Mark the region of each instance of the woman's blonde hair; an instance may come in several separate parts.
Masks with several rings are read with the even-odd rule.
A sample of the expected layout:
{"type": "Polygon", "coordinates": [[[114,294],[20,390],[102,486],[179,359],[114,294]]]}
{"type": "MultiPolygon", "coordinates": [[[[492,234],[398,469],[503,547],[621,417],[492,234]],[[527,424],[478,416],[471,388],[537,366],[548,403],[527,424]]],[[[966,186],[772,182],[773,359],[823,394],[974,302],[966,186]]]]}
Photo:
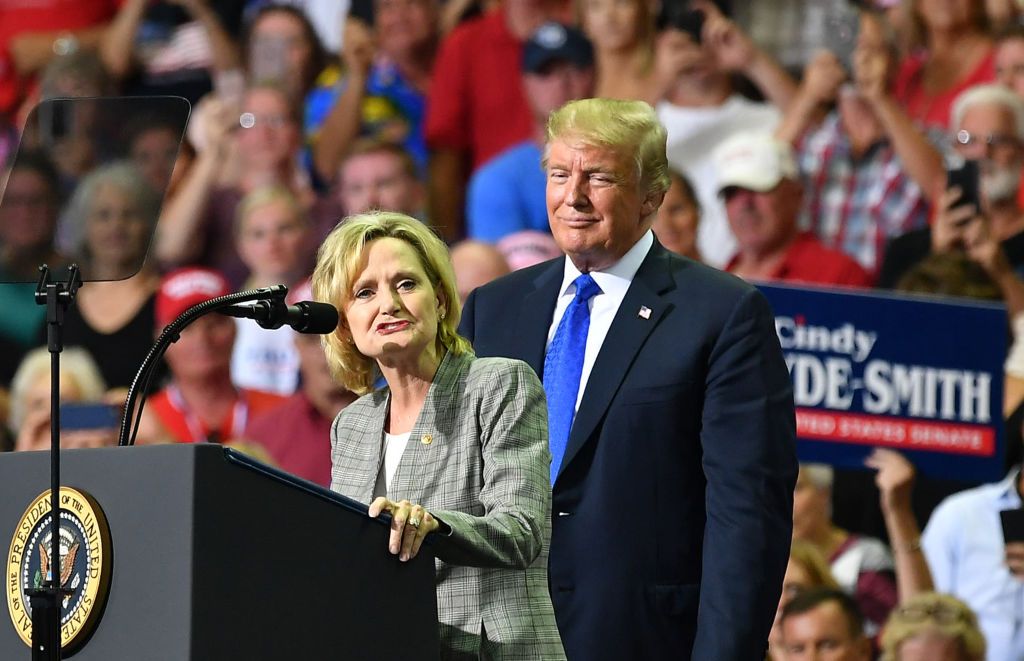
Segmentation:
{"type": "Polygon", "coordinates": [[[305,210],[293,192],[286,186],[279,184],[268,184],[254,189],[245,195],[235,208],[234,233],[236,238],[241,235],[245,221],[251,213],[255,210],[276,202],[283,202],[287,207],[304,226],[308,226],[310,222],[305,210]]]}
{"type": "Polygon", "coordinates": [[[912,597],[892,611],[883,629],[881,638],[882,652],[881,661],[896,661],[899,656],[899,648],[906,641],[922,633],[934,633],[957,640],[966,656],[970,661],[984,661],[986,644],[975,614],[966,603],[948,594],[926,592],[912,597]]]}
{"type": "Polygon", "coordinates": [[[361,354],[351,340],[351,335],[345,323],[343,311],[353,295],[352,286],[362,267],[367,246],[376,239],[391,238],[403,241],[413,248],[433,287],[443,297],[443,314],[439,317],[436,342],[439,353],[451,352],[456,355],[471,352],[471,344],[457,333],[461,310],[453,269],[446,246],[427,226],[412,217],[394,212],[374,211],[347,217],[332,230],[319,249],[312,279],[314,299],[335,305],[339,310],[341,320],[335,332],[324,336],[325,351],[332,374],[345,387],[358,394],[366,394],[372,390],[377,374],[375,361],[361,354]]]}
{"type": "MultiPolygon", "coordinates": [[[[51,364],[51,355],[45,345],[29,351],[21,361],[11,381],[10,406],[7,426],[16,437],[27,415],[27,396],[34,384],[44,376],[48,377],[51,364]]],[[[79,389],[82,401],[97,401],[106,393],[106,385],[99,368],[92,356],[82,347],[66,347],[61,355],[61,378],[67,377],[72,380],[79,389]]]]}
{"type": "Polygon", "coordinates": [[[667,155],[667,134],[651,106],[644,102],[597,98],[590,98],[570,102],[551,114],[546,126],[546,146],[542,164],[547,168],[550,145],[557,140],[576,140],[585,145],[611,149],[634,156],[636,177],[646,194],[664,194],[671,185],[667,155]]]}
{"type": "Polygon", "coordinates": [[[839,585],[833,576],[830,568],[825,558],[815,545],[809,542],[795,539],[792,543],[789,561],[798,565],[806,572],[811,583],[807,588],[814,588],[821,587],[833,589],[838,589],[839,585]]]}

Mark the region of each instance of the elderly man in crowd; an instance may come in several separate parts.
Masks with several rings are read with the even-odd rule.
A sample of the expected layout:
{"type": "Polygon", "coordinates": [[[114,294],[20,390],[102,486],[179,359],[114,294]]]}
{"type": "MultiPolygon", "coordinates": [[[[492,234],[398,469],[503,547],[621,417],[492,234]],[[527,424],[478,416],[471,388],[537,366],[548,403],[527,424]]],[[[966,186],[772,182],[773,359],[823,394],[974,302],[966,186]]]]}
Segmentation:
{"type": "Polygon", "coordinates": [[[738,251],[726,266],[726,270],[749,280],[771,280],[829,285],[870,286],[870,277],[853,259],[838,251],[827,248],[810,232],[801,232],[797,224],[802,197],[802,189],[791,146],[764,132],[743,132],[722,143],[713,155],[719,183],[719,193],[724,201],[730,227],[738,244],[738,251]]]}
{"type": "Polygon", "coordinates": [[[796,470],[792,394],[769,306],[759,292],[736,278],[669,253],[655,241],[650,225],[668,187],[665,131],[647,103],[588,98],[570,103],[552,114],[547,127],[546,156],[548,218],[554,238],[567,256],[515,272],[473,292],[466,302],[461,330],[480,356],[506,356],[525,360],[542,376],[548,400],[553,492],[550,585],[560,631],[569,659],[754,659],[764,655],[787,561],[796,470]]]}
{"type": "Polygon", "coordinates": [[[879,287],[891,288],[897,286],[903,276],[930,254],[959,252],[982,267],[1001,292],[1012,315],[1024,312],[1024,284],[1019,277],[1024,265],[1024,212],[1018,199],[1024,159],[1024,102],[1009,89],[995,84],[972,87],[959,95],[952,106],[951,137],[957,154],[964,159],[975,160],[981,165],[978,186],[980,208],[961,202],[963,191],[952,187],[939,197],[932,226],[901,235],[890,244],[879,277],[879,287]]]}

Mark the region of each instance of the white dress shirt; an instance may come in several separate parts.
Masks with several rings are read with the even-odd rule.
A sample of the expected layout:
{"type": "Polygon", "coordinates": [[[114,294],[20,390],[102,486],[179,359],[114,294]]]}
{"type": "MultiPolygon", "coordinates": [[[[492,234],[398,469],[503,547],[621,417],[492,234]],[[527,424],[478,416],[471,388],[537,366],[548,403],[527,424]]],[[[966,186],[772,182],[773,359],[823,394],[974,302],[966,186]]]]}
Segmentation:
{"type": "MultiPolygon", "coordinates": [[[[589,377],[605,337],[635,275],[654,243],[653,232],[649,229],[619,261],[602,271],[590,271],[591,276],[602,292],[590,299],[589,304],[591,316],[576,406],[578,411],[589,377]]],[[[546,351],[550,346],[562,317],[575,296],[574,280],[582,274],[567,256],[564,261],[564,276],[547,338],[546,351]]]]}
{"type": "Polygon", "coordinates": [[[1018,661],[1024,658],[1024,582],[1011,574],[1006,564],[1005,549],[999,511],[1023,506],[1016,485],[1021,471],[1017,468],[1002,482],[980,486],[953,495],[944,500],[932,514],[922,536],[922,547],[934,580],[936,590],[954,595],[969,605],[978,617],[980,627],[986,638],[988,661],[1018,661]]]}

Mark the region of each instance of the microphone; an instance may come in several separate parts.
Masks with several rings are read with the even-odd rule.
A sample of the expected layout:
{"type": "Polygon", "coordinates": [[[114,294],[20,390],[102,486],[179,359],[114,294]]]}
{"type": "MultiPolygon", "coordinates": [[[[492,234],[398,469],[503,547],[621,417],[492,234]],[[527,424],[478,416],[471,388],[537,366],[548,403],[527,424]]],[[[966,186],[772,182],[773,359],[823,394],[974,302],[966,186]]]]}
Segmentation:
{"type": "Polygon", "coordinates": [[[339,319],[338,313],[334,305],[312,301],[302,301],[292,305],[286,305],[282,299],[256,301],[253,305],[234,305],[216,310],[225,315],[238,318],[247,318],[255,320],[260,327],[268,329],[277,329],[286,324],[299,333],[312,334],[328,334],[336,329],[339,319]]]}

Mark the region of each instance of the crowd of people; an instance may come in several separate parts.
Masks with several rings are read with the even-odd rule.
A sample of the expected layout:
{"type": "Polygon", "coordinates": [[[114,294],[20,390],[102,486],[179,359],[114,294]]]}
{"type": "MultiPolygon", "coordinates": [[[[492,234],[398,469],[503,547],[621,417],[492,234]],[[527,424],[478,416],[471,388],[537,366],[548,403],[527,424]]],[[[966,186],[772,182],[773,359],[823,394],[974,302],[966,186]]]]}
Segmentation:
{"type": "MultiPolygon", "coordinates": [[[[491,299],[471,293],[493,280],[560,256],[589,255],[553,226],[560,209],[577,209],[576,170],[584,167],[594,190],[621,185],[603,172],[600,147],[623,142],[633,125],[608,134],[587,125],[596,143],[565,142],[550,122],[566,104],[594,98],[645,102],[664,131],[667,164],[650,196],[634,201],[667,251],[748,281],[976,297],[1004,302],[1015,334],[1024,329],[1024,7],[994,0],[805,0],[787,3],[784,11],[812,14],[838,32],[793,62],[808,31],[769,35],[741,22],[772,2],[605,0],[230,0],[43,0],[0,6],[0,186],[0,282],[0,323],[1,449],[44,449],[48,430],[45,310],[32,299],[39,264],[79,263],[88,280],[67,315],[61,399],[118,406],[157,333],[190,306],[230,292],[285,284],[291,302],[316,297],[338,303],[350,340],[333,336],[325,350],[317,338],[212,315],[195,322],[168,351],[139,430],[139,443],[215,442],[235,445],[303,478],[356,495],[386,496],[392,480],[412,479],[394,466],[362,483],[347,438],[331,425],[338,416],[373,425],[381,412],[358,397],[386,384],[396,413],[413,392],[410,419],[385,431],[404,448],[429,384],[480,390],[483,408],[517,402],[532,425],[544,393],[534,374],[517,362],[509,392],[484,392],[496,363],[475,359],[456,328],[468,298],[462,330],[482,357],[510,338],[480,329],[500,317],[507,333],[518,333],[527,279],[491,299]],[[438,291],[437,346],[409,364],[387,362],[383,349],[353,335],[358,310],[330,287],[353,288],[353,259],[370,260],[365,273],[399,262],[438,291]],[[83,105],[57,133],[33,125],[39,102],[107,96],[183,96],[193,104],[187,132],[174,108],[152,103],[141,116],[105,118],[83,105]],[[977,186],[951,185],[949,171],[977,162],[977,186]],[[90,136],[108,134],[115,123],[121,138],[108,144],[90,136]]],[[[829,466],[801,464],[793,495],[793,545],[767,653],[775,660],[805,659],[827,647],[836,659],[1024,659],[1024,542],[1003,541],[998,512],[1020,508],[1024,482],[1017,467],[999,484],[974,486],[926,512],[911,509],[914,466],[892,451],[871,454],[882,527],[859,526],[835,514],[859,498],[829,466]]],[[[550,501],[525,499],[471,518],[440,496],[410,510],[385,498],[374,506],[419,522],[410,539],[434,531],[475,540],[501,526],[538,539],[550,536],[550,501]]],[[[516,566],[543,583],[549,548],[514,537],[507,548],[440,546],[439,557],[458,564],[516,566]],[[524,546],[536,546],[530,558],[511,558],[524,546]]],[[[561,658],[551,605],[561,619],[568,596],[516,595],[544,633],[527,654],[561,658]]],[[[1007,436],[1019,443],[1024,384],[1023,334],[1007,358],[1007,436]]],[[[113,429],[74,429],[63,436],[68,448],[113,444],[113,429]]],[[[439,595],[487,580],[504,580],[499,570],[475,569],[438,588],[439,595]]],[[[462,459],[475,464],[509,459],[479,438],[462,459]]],[[[546,488],[547,476],[525,472],[517,489],[546,488]]],[[[547,380],[543,352],[526,361],[547,380]]],[[[462,485],[473,497],[487,497],[487,485],[462,485]]],[[[615,251],[623,236],[610,235],[602,249],[615,251]]],[[[570,552],[552,547],[552,569],[570,552]]],[[[562,632],[567,652],[582,648],[562,632]]]]}

